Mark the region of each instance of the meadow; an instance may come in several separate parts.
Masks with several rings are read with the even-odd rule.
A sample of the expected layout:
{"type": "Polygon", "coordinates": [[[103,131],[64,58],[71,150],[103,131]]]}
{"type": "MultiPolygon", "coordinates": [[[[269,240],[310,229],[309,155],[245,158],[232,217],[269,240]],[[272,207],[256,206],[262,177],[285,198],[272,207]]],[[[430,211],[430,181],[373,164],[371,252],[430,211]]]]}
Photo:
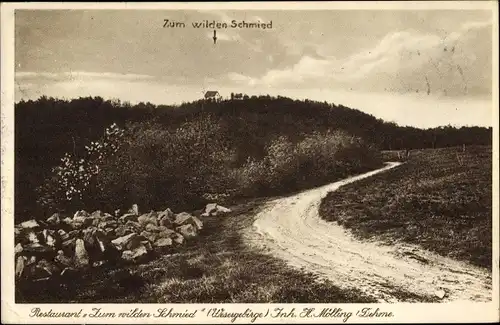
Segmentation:
{"type": "MultiPolygon", "coordinates": [[[[320,205],[320,216],[326,220],[334,221],[352,231],[355,236],[364,239],[376,239],[388,244],[398,241],[419,245],[424,248],[442,255],[469,262],[475,265],[491,269],[492,247],[492,146],[466,146],[458,147],[435,149],[413,150],[405,163],[391,171],[342,187],[337,191],[329,193],[320,205]]],[[[397,160],[396,152],[384,152],[385,160],[397,160]]]]}

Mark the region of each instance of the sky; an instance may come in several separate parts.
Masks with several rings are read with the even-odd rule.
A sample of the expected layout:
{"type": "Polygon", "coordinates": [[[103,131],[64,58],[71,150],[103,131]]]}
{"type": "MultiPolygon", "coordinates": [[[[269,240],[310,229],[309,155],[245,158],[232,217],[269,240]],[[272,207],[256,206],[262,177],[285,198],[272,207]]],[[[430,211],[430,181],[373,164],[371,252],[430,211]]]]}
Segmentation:
{"type": "Polygon", "coordinates": [[[211,11],[177,10],[15,10],[16,100],[37,98],[43,95],[68,99],[83,96],[97,96],[136,103],[142,101],[157,104],[174,104],[202,98],[204,90],[216,90],[228,98],[231,92],[253,95],[266,94],[331,102],[362,110],[377,117],[403,125],[430,127],[441,125],[492,125],[492,11],[438,10],[325,10],[317,11],[255,10],[211,11]],[[228,28],[217,28],[217,43],[213,43],[214,28],[193,28],[192,23],[205,21],[229,24],[228,28]],[[266,24],[269,28],[230,28],[232,20],[266,24]],[[163,27],[165,20],[185,23],[185,28],[163,27]]]}

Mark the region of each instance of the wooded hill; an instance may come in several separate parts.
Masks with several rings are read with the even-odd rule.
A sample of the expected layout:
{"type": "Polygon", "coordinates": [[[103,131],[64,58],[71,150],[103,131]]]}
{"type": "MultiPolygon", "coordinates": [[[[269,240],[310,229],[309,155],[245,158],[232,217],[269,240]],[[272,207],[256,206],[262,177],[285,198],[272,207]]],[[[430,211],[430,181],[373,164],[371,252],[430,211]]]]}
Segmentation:
{"type": "MultiPolygon", "coordinates": [[[[477,144],[490,146],[492,139],[492,128],[474,127],[456,127],[446,126],[424,130],[412,127],[404,127],[378,119],[373,116],[345,106],[307,100],[301,101],[282,97],[256,96],[242,100],[224,100],[219,102],[197,101],[174,106],[157,105],[142,103],[135,105],[93,97],[65,100],[43,97],[35,101],[21,101],[15,105],[16,214],[33,213],[37,199],[36,189],[48,178],[52,167],[58,164],[65,152],[77,157],[84,154],[85,145],[102,137],[104,130],[113,123],[125,129],[147,129],[158,134],[159,130],[175,130],[191,121],[194,133],[198,127],[195,121],[210,120],[209,127],[217,131],[211,135],[204,135],[210,147],[213,138],[226,147],[234,149],[231,165],[235,167],[241,166],[250,159],[263,159],[270,143],[281,136],[294,144],[313,134],[321,134],[328,131],[342,131],[347,135],[361,139],[367,144],[378,150],[432,148],[477,144]]],[[[154,156],[154,145],[151,150],[154,156]]]]}

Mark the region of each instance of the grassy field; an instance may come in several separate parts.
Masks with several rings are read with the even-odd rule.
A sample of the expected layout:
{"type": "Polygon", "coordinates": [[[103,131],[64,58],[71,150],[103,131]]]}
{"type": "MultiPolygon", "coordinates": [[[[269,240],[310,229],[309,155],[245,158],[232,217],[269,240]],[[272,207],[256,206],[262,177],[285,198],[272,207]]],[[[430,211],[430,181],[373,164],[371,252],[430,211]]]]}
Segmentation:
{"type": "Polygon", "coordinates": [[[148,262],[138,265],[118,265],[111,268],[102,268],[93,272],[87,272],[80,277],[74,277],[71,282],[72,288],[59,289],[55,286],[45,285],[47,289],[30,287],[16,297],[17,302],[48,302],[109,303],[260,303],[323,303],[376,302],[354,290],[342,290],[327,281],[319,280],[317,276],[287,267],[285,263],[247,247],[240,241],[240,229],[250,226],[260,202],[255,201],[250,203],[238,205],[231,215],[223,217],[210,217],[204,219],[205,229],[196,240],[189,242],[174,254],[161,255],[148,262]]]}
{"type": "MultiPolygon", "coordinates": [[[[352,230],[355,235],[364,239],[378,239],[389,244],[395,241],[417,244],[424,248],[442,255],[469,262],[491,270],[492,245],[492,148],[487,146],[469,146],[464,153],[461,148],[431,149],[412,151],[406,163],[388,172],[344,186],[337,191],[328,194],[321,204],[320,214],[324,219],[337,222],[343,226],[352,230]]],[[[386,160],[394,160],[394,153],[384,153],[386,160]]]]}

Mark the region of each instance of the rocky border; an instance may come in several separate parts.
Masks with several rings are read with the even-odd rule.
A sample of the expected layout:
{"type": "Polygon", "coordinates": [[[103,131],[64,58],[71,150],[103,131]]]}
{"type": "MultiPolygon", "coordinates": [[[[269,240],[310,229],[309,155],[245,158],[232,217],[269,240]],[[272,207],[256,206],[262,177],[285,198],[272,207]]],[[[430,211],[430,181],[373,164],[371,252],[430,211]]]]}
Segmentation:
{"type": "Polygon", "coordinates": [[[83,210],[78,211],[72,216],[66,216],[56,212],[45,221],[39,220],[31,220],[23,222],[15,226],[15,269],[16,281],[31,282],[66,278],[75,272],[84,271],[109,263],[117,264],[123,261],[134,263],[140,263],[148,260],[152,253],[159,253],[170,252],[198,235],[203,229],[203,223],[200,218],[225,214],[232,211],[215,203],[209,203],[199,218],[187,212],[175,214],[168,208],[163,211],[152,211],[148,213],[140,214],[136,203],[123,215],[118,209],[113,215],[99,210],[89,213],[83,210]]]}

